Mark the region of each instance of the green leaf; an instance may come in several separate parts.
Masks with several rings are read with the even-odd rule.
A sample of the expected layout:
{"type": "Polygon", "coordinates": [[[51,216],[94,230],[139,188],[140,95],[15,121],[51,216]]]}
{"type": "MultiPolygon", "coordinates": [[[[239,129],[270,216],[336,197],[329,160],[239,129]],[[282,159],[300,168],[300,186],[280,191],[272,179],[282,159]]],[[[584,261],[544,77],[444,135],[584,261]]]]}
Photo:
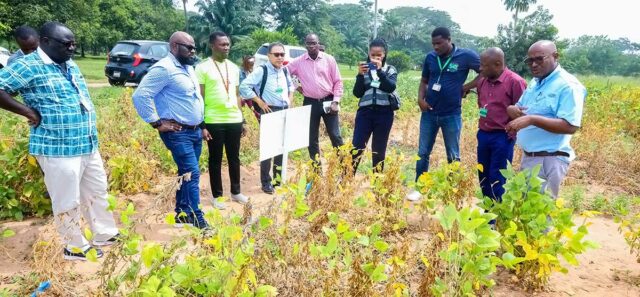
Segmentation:
{"type": "Polygon", "coordinates": [[[442,211],[436,213],[436,217],[439,221],[442,227],[446,230],[450,230],[453,226],[453,224],[456,219],[457,215],[457,211],[456,211],[454,206],[450,204],[442,211]]]}
{"type": "Polygon", "coordinates": [[[165,218],[165,222],[170,225],[172,226],[176,224],[175,218],[175,214],[173,213],[169,213],[165,218]]]}
{"type": "Polygon", "coordinates": [[[363,235],[358,238],[358,244],[360,244],[364,246],[369,246],[370,242],[369,237],[364,235],[363,235]]]}
{"type": "Polygon", "coordinates": [[[272,225],[273,221],[271,218],[265,217],[263,216],[259,218],[259,227],[262,231],[263,230],[267,228],[272,225]]]}
{"type": "Polygon", "coordinates": [[[389,246],[385,241],[380,240],[375,242],[374,241],[373,245],[375,249],[382,253],[386,252],[388,250],[389,246]]]}
{"type": "Polygon", "coordinates": [[[268,285],[262,285],[256,289],[256,297],[274,297],[278,295],[278,292],[276,288],[272,286],[268,285]]]}
{"type": "Polygon", "coordinates": [[[111,194],[108,194],[107,199],[108,205],[107,210],[111,212],[112,212],[116,209],[117,203],[116,197],[111,194]]]}
{"type": "Polygon", "coordinates": [[[161,260],[164,255],[164,253],[161,246],[155,243],[151,243],[146,245],[145,245],[141,253],[141,258],[144,265],[148,268],[152,266],[156,261],[161,260]]]}
{"type": "Polygon", "coordinates": [[[97,262],[97,251],[94,247],[87,252],[86,253],[86,259],[91,262],[97,262]]]}
{"type": "Polygon", "coordinates": [[[14,236],[16,234],[15,231],[14,231],[10,229],[5,229],[4,231],[3,229],[2,236],[4,238],[8,238],[14,236]]]}
{"type": "Polygon", "coordinates": [[[86,239],[90,241],[91,239],[92,241],[93,235],[90,229],[88,228],[84,228],[84,235],[86,239]]]}

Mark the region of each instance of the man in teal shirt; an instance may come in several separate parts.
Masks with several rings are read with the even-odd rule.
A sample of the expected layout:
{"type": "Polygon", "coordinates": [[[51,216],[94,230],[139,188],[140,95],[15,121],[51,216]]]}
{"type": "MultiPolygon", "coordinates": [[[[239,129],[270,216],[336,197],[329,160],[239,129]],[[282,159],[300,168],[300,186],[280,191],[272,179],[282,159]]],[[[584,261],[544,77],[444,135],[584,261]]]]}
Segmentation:
{"type": "Polygon", "coordinates": [[[558,63],[558,53],[554,42],[542,40],[533,44],[529,49],[525,62],[529,67],[534,77],[517,104],[508,107],[509,116],[513,119],[506,127],[507,132],[517,132],[517,143],[523,150],[524,154],[521,165],[521,169],[530,169],[540,164],[539,177],[545,180],[543,184],[543,190],[549,189],[554,199],[558,197],[560,185],[566,175],[569,164],[575,157],[575,153],[570,145],[571,138],[581,125],[584,101],[587,94],[585,87],[572,75],[562,68],[558,63]]]}

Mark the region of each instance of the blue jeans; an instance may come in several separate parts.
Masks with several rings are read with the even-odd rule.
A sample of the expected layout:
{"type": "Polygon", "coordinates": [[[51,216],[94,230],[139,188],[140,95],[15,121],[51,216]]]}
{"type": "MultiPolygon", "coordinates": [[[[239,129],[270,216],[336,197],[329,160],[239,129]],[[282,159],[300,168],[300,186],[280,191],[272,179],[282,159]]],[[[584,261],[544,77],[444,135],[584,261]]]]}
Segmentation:
{"type": "Polygon", "coordinates": [[[459,142],[462,125],[462,119],[460,114],[441,116],[436,115],[429,112],[422,112],[420,123],[420,132],[418,153],[419,159],[416,164],[416,180],[425,172],[429,171],[429,158],[431,153],[439,130],[442,129],[443,138],[446,150],[447,160],[449,163],[460,160],[459,146],[459,142]]]}
{"type": "Polygon", "coordinates": [[[176,132],[161,132],[160,136],[168,150],[170,150],[178,168],[178,175],[182,175],[191,171],[191,176],[189,181],[184,180],[176,194],[176,203],[175,212],[178,214],[185,212],[190,219],[194,219],[198,221],[204,220],[202,211],[199,207],[200,202],[199,191],[199,182],[200,174],[198,161],[202,150],[202,133],[200,128],[193,130],[183,130],[176,132]]]}
{"type": "Polygon", "coordinates": [[[505,177],[501,174],[500,170],[507,168],[507,162],[512,162],[514,150],[515,139],[509,138],[508,134],[504,131],[494,131],[490,132],[479,130],[477,134],[478,145],[477,148],[477,157],[478,163],[482,165],[483,170],[478,172],[480,184],[483,195],[501,203],[504,192],[505,177]]]}

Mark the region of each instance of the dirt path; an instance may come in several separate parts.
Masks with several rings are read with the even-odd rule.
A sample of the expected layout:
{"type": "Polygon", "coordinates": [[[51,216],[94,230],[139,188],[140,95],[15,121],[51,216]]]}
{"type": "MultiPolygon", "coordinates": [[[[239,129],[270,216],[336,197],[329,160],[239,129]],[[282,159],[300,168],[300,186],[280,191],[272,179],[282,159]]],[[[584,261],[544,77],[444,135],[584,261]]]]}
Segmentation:
{"type": "MultiPolygon", "coordinates": [[[[568,275],[557,273],[553,275],[547,292],[530,293],[522,290],[512,279],[508,272],[499,273],[495,278],[498,283],[493,292],[494,296],[575,296],[640,296],[640,288],[637,280],[640,275],[640,266],[629,253],[626,243],[617,231],[617,226],[610,218],[592,218],[593,224],[590,228],[589,238],[601,245],[600,249],[588,251],[578,258],[581,264],[577,267],[570,267],[568,275]]],[[[32,248],[39,232],[43,230],[48,220],[35,218],[19,222],[5,222],[0,224],[1,228],[10,228],[16,232],[16,236],[0,241],[0,288],[19,286],[12,279],[15,275],[26,274],[31,270],[29,264],[33,254],[32,248]]],[[[258,164],[242,168],[242,180],[243,192],[251,197],[256,210],[266,206],[274,196],[262,193],[260,189],[258,164]]],[[[137,229],[148,241],[167,242],[185,230],[176,229],[153,218],[148,218],[137,229]]],[[[72,271],[81,272],[92,276],[99,268],[99,264],[71,262],[65,265],[72,265],[72,271]]],[[[205,211],[211,209],[208,174],[204,174],[201,179],[202,199],[205,211]]],[[[139,210],[144,209],[153,200],[153,196],[148,194],[137,194],[137,195],[119,198],[132,200],[139,210]]],[[[226,213],[234,212],[242,213],[242,205],[228,201],[226,213]]],[[[83,286],[92,287],[98,283],[82,281],[83,286]]],[[[228,192],[228,179],[225,174],[223,180],[225,188],[228,192]]]]}

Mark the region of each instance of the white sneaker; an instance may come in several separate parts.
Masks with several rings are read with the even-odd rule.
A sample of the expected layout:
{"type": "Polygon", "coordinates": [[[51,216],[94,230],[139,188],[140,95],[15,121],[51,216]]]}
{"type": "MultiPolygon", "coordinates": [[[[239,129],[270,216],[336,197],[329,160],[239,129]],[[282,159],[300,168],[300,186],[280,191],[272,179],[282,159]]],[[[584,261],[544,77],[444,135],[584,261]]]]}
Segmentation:
{"type": "Polygon", "coordinates": [[[249,199],[248,197],[241,193],[237,194],[232,194],[231,197],[233,201],[243,204],[247,203],[249,199]]]}
{"type": "Polygon", "coordinates": [[[216,198],[213,198],[212,201],[213,207],[217,209],[222,210],[226,209],[226,204],[224,202],[220,201],[217,201],[220,199],[216,198]]]}
{"type": "Polygon", "coordinates": [[[416,201],[420,200],[422,196],[421,193],[415,190],[406,195],[406,199],[410,201],[416,201]]]}

